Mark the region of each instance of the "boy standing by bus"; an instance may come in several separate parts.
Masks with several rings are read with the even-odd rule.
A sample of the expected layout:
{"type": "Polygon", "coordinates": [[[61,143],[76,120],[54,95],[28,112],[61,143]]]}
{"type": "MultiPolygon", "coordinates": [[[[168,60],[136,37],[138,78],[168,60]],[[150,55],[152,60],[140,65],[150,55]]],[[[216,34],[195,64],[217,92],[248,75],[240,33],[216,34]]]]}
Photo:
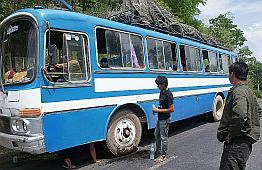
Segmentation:
{"type": "Polygon", "coordinates": [[[164,76],[160,76],[160,75],[156,78],[155,82],[157,85],[160,91],[159,102],[159,108],[153,107],[152,111],[155,113],[158,113],[158,119],[155,131],[156,149],[156,157],[155,162],[159,163],[160,162],[164,161],[166,159],[168,144],[168,133],[170,122],[170,113],[174,112],[174,108],[173,97],[172,93],[168,88],[168,81],[166,77],[164,76]]]}

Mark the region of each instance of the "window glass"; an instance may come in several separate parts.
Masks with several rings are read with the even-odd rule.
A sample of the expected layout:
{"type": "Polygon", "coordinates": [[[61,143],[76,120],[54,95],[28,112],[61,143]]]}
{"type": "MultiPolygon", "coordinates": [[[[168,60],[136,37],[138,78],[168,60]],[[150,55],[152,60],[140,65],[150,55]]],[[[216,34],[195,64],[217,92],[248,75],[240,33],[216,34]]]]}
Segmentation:
{"type": "Polygon", "coordinates": [[[229,71],[229,67],[231,60],[230,62],[230,57],[226,55],[221,55],[222,59],[222,65],[223,73],[228,73],[229,71]]]}
{"type": "Polygon", "coordinates": [[[183,45],[181,45],[179,46],[180,50],[180,55],[182,67],[183,71],[187,71],[187,64],[186,59],[185,46],[183,45]]]}
{"type": "Polygon", "coordinates": [[[122,52],[123,60],[123,67],[133,67],[132,64],[131,52],[130,45],[130,41],[129,34],[124,33],[120,33],[121,37],[122,52]]]}
{"type": "Polygon", "coordinates": [[[186,66],[185,70],[190,71],[201,71],[202,69],[202,64],[200,56],[200,49],[192,47],[186,46],[185,47],[185,52],[186,66]]]}
{"type": "Polygon", "coordinates": [[[208,52],[207,50],[202,50],[203,59],[203,63],[205,71],[206,72],[210,72],[210,64],[208,52]]]}
{"type": "Polygon", "coordinates": [[[107,53],[109,56],[108,60],[109,66],[114,67],[123,67],[123,62],[121,52],[120,36],[119,32],[111,31],[107,30],[105,31],[106,41],[106,45],[107,53]]]}
{"type": "Polygon", "coordinates": [[[46,70],[49,76],[48,77],[50,81],[55,82],[63,83],[64,82],[71,82],[86,81],[89,79],[88,60],[88,42],[86,36],[76,33],[68,33],[57,31],[51,31],[50,36],[50,47],[49,44],[49,32],[47,32],[47,41],[46,46],[47,52],[46,50],[45,66],[46,70]],[[54,54],[51,59],[50,53],[51,49],[54,54]]]}
{"type": "Polygon", "coordinates": [[[177,70],[177,63],[176,48],[176,44],[160,40],[156,40],[152,38],[147,38],[147,46],[149,61],[149,65],[150,69],[172,70],[177,70]]]}
{"type": "Polygon", "coordinates": [[[148,38],[147,41],[147,46],[149,61],[149,65],[150,69],[158,69],[158,63],[157,54],[156,45],[156,41],[153,39],[148,38]]]}
{"type": "Polygon", "coordinates": [[[137,68],[141,69],[145,67],[144,62],[144,58],[143,47],[142,38],[139,36],[134,35],[130,35],[131,43],[131,51],[133,63],[133,68],[137,68]]]}
{"type": "Polygon", "coordinates": [[[140,69],[144,68],[144,58],[143,49],[142,38],[139,36],[126,33],[98,28],[96,31],[97,44],[98,56],[98,61],[101,68],[133,68],[140,69]]]}
{"type": "Polygon", "coordinates": [[[0,46],[1,50],[2,69],[1,71],[2,75],[3,83],[23,83],[31,81],[35,77],[37,65],[36,64],[38,53],[38,38],[37,33],[38,31],[36,26],[31,21],[24,19],[20,20],[17,20],[10,23],[0,30],[1,38],[0,46]]]}
{"type": "Polygon", "coordinates": [[[84,39],[83,35],[69,33],[65,33],[64,36],[64,41],[66,44],[67,45],[62,48],[64,48],[63,51],[66,52],[65,58],[67,62],[64,63],[63,69],[65,74],[64,77],[66,81],[80,81],[85,80],[87,79],[86,68],[86,60],[85,53],[84,49],[86,48],[84,45],[84,39]]]}
{"type": "Polygon", "coordinates": [[[158,68],[163,70],[164,68],[165,70],[165,61],[163,47],[162,41],[157,40],[156,42],[157,44],[157,49],[158,63],[158,68]]]}
{"type": "MultiPolygon", "coordinates": [[[[171,43],[165,42],[163,42],[164,47],[165,63],[166,70],[177,70],[175,69],[177,68],[173,69],[175,62],[174,60],[173,62],[172,48],[171,43]]],[[[174,58],[175,60],[175,57],[174,58]]]]}
{"type": "Polygon", "coordinates": [[[218,70],[218,62],[217,53],[209,51],[208,53],[209,61],[210,71],[213,72],[217,72],[218,70]]]}

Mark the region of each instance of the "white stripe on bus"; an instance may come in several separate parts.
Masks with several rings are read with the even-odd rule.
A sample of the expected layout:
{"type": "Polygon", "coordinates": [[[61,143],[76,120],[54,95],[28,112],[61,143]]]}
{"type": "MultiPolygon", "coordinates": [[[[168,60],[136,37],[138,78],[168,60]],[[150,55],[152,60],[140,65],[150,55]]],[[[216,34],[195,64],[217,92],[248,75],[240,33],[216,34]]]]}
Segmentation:
{"type": "MultiPolygon", "coordinates": [[[[157,100],[159,96],[159,93],[155,93],[153,94],[134,95],[130,96],[119,96],[115,97],[97,98],[92,99],[74,100],[57,102],[43,103],[42,104],[42,111],[46,113],[53,112],[63,111],[68,110],[74,110],[88,108],[98,107],[110,105],[119,105],[127,103],[134,103],[151,100],[157,100]]],[[[226,91],[230,89],[230,87],[222,87],[224,88],[219,88],[201,89],[195,90],[183,91],[173,92],[173,96],[175,97],[179,97],[193,95],[197,95],[210,93],[221,92],[226,91]]]]}
{"type": "MultiPolygon", "coordinates": [[[[106,92],[115,91],[134,90],[135,90],[156,89],[157,87],[155,83],[155,78],[96,78],[94,79],[95,83],[95,92],[106,92]]],[[[227,78],[168,78],[169,88],[189,87],[200,86],[208,86],[221,85],[230,84],[229,79],[227,78]]]]}

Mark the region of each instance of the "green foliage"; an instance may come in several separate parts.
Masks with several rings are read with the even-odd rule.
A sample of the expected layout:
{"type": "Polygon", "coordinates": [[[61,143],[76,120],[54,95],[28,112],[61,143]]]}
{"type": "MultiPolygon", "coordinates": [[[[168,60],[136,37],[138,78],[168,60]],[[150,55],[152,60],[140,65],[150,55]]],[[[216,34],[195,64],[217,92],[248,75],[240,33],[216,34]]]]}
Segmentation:
{"type": "Polygon", "coordinates": [[[198,7],[201,3],[202,4],[204,5],[206,2],[206,0],[165,0],[156,0],[159,1],[164,7],[168,7],[169,11],[173,13],[178,21],[192,26],[196,28],[201,30],[203,25],[203,23],[202,21],[195,18],[195,16],[200,14],[201,11],[200,11],[198,7]]]}
{"type": "Polygon", "coordinates": [[[262,98],[262,91],[254,90],[254,92],[257,98],[262,98]]]}
{"type": "Polygon", "coordinates": [[[217,17],[213,19],[210,19],[209,23],[210,25],[208,31],[209,35],[213,36],[214,37],[220,41],[223,45],[233,50],[237,48],[242,46],[246,40],[246,39],[244,36],[244,32],[240,29],[233,23],[233,17],[229,14],[231,13],[227,13],[225,14],[221,14],[217,17]]]}

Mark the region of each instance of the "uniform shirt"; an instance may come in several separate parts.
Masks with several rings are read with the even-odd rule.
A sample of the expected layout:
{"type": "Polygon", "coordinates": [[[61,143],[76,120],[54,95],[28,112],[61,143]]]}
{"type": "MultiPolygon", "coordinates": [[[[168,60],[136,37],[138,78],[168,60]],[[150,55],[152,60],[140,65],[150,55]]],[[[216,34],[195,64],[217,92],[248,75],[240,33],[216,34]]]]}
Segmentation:
{"type": "Polygon", "coordinates": [[[250,88],[244,83],[236,85],[230,90],[228,95],[226,101],[223,114],[217,133],[217,137],[219,141],[223,142],[228,135],[231,139],[238,138],[243,138],[247,139],[250,143],[254,143],[258,141],[260,136],[260,122],[261,110],[259,106],[256,98],[254,94],[250,88]]]}
{"type": "MultiPolygon", "coordinates": [[[[162,92],[160,92],[159,101],[159,108],[162,109],[166,109],[170,108],[170,107],[173,103],[173,96],[170,90],[168,88],[166,91],[162,92]]],[[[158,119],[160,120],[164,120],[170,118],[170,113],[158,113],[158,119]]]]}

